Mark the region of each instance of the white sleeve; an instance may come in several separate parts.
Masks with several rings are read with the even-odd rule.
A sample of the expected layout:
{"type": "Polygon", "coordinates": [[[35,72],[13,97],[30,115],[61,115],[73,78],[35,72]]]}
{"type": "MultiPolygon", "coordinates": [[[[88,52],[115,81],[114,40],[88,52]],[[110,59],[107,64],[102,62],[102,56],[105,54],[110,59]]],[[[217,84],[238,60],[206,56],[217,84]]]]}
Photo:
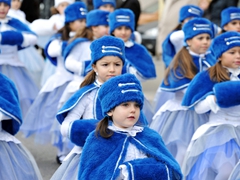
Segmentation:
{"type": "Polygon", "coordinates": [[[181,30],[173,32],[170,36],[170,40],[174,46],[175,47],[175,51],[177,52],[183,47],[184,37],[184,32],[181,30]]]}
{"type": "Polygon", "coordinates": [[[23,37],[23,42],[21,46],[23,47],[32,46],[30,45],[35,45],[37,42],[37,36],[33,34],[26,33],[22,33],[23,37]]]}
{"type": "Polygon", "coordinates": [[[53,57],[57,57],[62,55],[62,42],[63,41],[56,39],[52,41],[48,47],[47,51],[49,55],[49,56],[53,57]]]}
{"type": "Polygon", "coordinates": [[[207,112],[211,110],[212,111],[215,113],[221,108],[216,104],[215,100],[215,96],[214,95],[210,95],[208,96],[203,100],[196,104],[194,108],[195,108],[195,110],[198,114],[202,114],[207,112]]]}
{"type": "Polygon", "coordinates": [[[51,35],[55,33],[54,28],[53,30],[54,24],[54,22],[46,19],[38,19],[34,21],[29,25],[30,29],[38,35],[41,36],[51,35]]]}
{"type": "Polygon", "coordinates": [[[68,132],[72,121],[77,120],[81,118],[84,112],[87,105],[86,104],[87,100],[85,99],[89,98],[85,95],[77,105],[69,112],[68,113],[63,122],[61,126],[61,133],[63,136],[64,137],[68,137],[68,132]]]}
{"type": "Polygon", "coordinates": [[[68,70],[77,74],[82,74],[84,70],[84,65],[86,64],[82,61],[91,60],[90,53],[91,55],[90,48],[90,42],[84,42],[82,43],[76,44],[76,45],[71,51],[67,57],[65,61],[65,66],[68,70]]]}

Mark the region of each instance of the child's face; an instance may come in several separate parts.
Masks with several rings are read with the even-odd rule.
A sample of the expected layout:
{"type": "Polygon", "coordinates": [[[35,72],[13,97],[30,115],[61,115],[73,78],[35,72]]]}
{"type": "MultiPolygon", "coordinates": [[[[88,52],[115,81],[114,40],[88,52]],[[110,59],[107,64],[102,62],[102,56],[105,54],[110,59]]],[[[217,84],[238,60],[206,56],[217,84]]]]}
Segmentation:
{"type": "Polygon", "coordinates": [[[121,38],[124,42],[126,42],[130,39],[132,32],[130,28],[126,26],[119,26],[121,27],[117,27],[112,33],[115,37],[121,38]]]}
{"type": "Polygon", "coordinates": [[[97,39],[105,35],[108,35],[109,33],[109,26],[100,25],[98,26],[93,26],[92,29],[94,37],[97,39]]]}
{"type": "Polygon", "coordinates": [[[225,25],[223,29],[226,31],[233,31],[240,32],[240,20],[234,20],[225,25]]]}
{"type": "Polygon", "coordinates": [[[11,3],[11,8],[15,10],[19,10],[21,6],[21,3],[23,3],[19,0],[12,0],[11,3]]]}
{"type": "Polygon", "coordinates": [[[65,8],[70,4],[67,2],[63,2],[59,4],[56,8],[58,10],[59,14],[64,14],[64,12],[65,8]]]}
{"type": "Polygon", "coordinates": [[[0,3],[0,19],[4,19],[6,17],[8,12],[10,8],[10,6],[5,3],[1,2],[0,3]]]}
{"type": "Polygon", "coordinates": [[[74,21],[69,23],[69,24],[71,31],[75,32],[78,31],[83,31],[84,28],[85,30],[86,24],[86,19],[78,19],[80,20],[76,20],[74,21]]]}
{"type": "Polygon", "coordinates": [[[187,40],[187,44],[188,44],[190,50],[197,54],[203,54],[207,51],[209,47],[211,42],[211,38],[209,34],[205,33],[192,37],[194,38],[187,40]]]}
{"type": "Polygon", "coordinates": [[[110,4],[106,4],[99,7],[100,10],[104,10],[109,12],[113,12],[114,11],[114,7],[110,4]]]}
{"type": "Polygon", "coordinates": [[[97,61],[96,64],[93,64],[93,70],[98,74],[97,77],[97,78],[99,82],[103,83],[109,79],[113,77],[121,74],[122,72],[123,63],[121,59],[119,57],[115,56],[104,56],[104,57],[97,61]]]}
{"type": "Polygon", "coordinates": [[[232,48],[222,54],[222,55],[219,59],[221,62],[222,66],[224,66],[230,68],[234,68],[232,69],[239,68],[240,66],[240,47],[236,47],[232,48]]]}
{"type": "Polygon", "coordinates": [[[107,113],[109,117],[110,116],[111,116],[113,121],[114,125],[120,128],[128,128],[133,126],[134,125],[135,125],[139,118],[140,114],[140,108],[138,103],[130,101],[131,102],[126,102],[119,105],[114,108],[114,109],[107,113]]]}

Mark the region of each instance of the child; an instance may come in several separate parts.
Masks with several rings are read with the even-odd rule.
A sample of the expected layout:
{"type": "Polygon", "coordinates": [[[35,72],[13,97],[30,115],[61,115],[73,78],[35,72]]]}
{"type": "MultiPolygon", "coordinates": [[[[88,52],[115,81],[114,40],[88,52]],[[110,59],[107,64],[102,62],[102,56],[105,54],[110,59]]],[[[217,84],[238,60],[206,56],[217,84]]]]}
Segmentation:
{"type": "Polygon", "coordinates": [[[162,51],[163,49],[162,58],[164,63],[166,68],[167,68],[177,52],[184,46],[184,33],[182,29],[183,25],[191,19],[195,17],[202,17],[203,15],[203,10],[197,6],[193,5],[186,5],[182,7],[179,12],[179,23],[175,29],[169,34],[163,42],[162,45],[162,51]]]}
{"type": "Polygon", "coordinates": [[[24,179],[28,179],[41,180],[42,178],[40,172],[34,159],[30,152],[28,151],[14,135],[17,134],[22,123],[21,111],[18,98],[18,93],[14,84],[12,81],[1,73],[0,74],[0,80],[1,84],[0,89],[0,147],[1,151],[0,158],[1,166],[0,175],[0,179],[5,180],[3,179],[13,180],[24,179]]]}
{"type": "Polygon", "coordinates": [[[87,27],[91,29],[93,33],[93,38],[96,39],[97,39],[105,35],[108,35],[109,31],[109,27],[108,18],[109,12],[107,11],[96,9],[91,11],[87,14],[86,23],[87,23],[87,27]]]}
{"type": "Polygon", "coordinates": [[[223,32],[229,31],[233,31],[240,32],[240,8],[236,7],[229,7],[225,9],[221,12],[221,27],[223,32]]]}
{"type": "MultiPolygon", "coordinates": [[[[77,2],[68,6],[65,10],[65,25],[59,32],[59,33],[52,37],[50,41],[46,47],[46,54],[48,58],[56,67],[56,71],[46,82],[42,88],[28,112],[25,118],[26,124],[21,128],[27,138],[28,137],[33,134],[35,134],[35,141],[38,143],[48,143],[54,140],[50,138],[53,133],[50,131],[54,123],[56,114],[59,109],[58,104],[59,104],[59,100],[67,86],[73,78],[73,75],[69,72],[68,72],[64,66],[64,61],[62,55],[63,50],[66,45],[68,40],[70,39],[70,35],[75,33],[81,25],[79,22],[83,17],[81,13],[79,13],[79,9],[82,8],[82,2],[77,2]]],[[[58,145],[58,157],[63,153],[64,155],[69,152],[69,149],[63,149],[58,145]]],[[[57,137],[58,140],[61,139],[60,134],[57,137]]],[[[59,142],[54,142],[54,144],[58,144],[59,142]]],[[[58,126],[59,129],[59,123],[58,126]]]]}
{"type": "MultiPolygon", "coordinates": [[[[73,129],[72,128],[73,121],[81,119],[102,119],[102,114],[99,100],[97,98],[99,89],[103,83],[112,77],[117,76],[121,74],[123,65],[125,61],[125,57],[124,44],[121,39],[109,36],[105,36],[93,41],[90,47],[91,49],[91,64],[93,69],[88,73],[81,85],[81,87],[66,103],[59,111],[57,115],[57,119],[61,125],[61,131],[64,138],[69,138],[69,135],[73,129]]],[[[60,167],[53,176],[51,180],[58,179],[75,179],[72,177],[77,177],[79,161],[80,156],[82,147],[76,145],[63,162],[60,167]]]]}
{"type": "Polygon", "coordinates": [[[25,68],[23,63],[19,59],[18,55],[18,51],[36,43],[37,37],[27,26],[15,18],[10,18],[6,16],[10,8],[11,0],[0,0],[0,5],[2,12],[0,17],[1,25],[0,23],[1,30],[0,28],[1,34],[1,42],[0,65],[0,72],[5,75],[13,81],[16,86],[17,90],[18,90],[20,103],[23,116],[24,116],[35,98],[38,92],[38,88],[30,76],[25,68]]]}
{"type": "Polygon", "coordinates": [[[229,179],[228,178],[235,165],[238,163],[240,156],[240,144],[239,140],[240,134],[240,115],[239,111],[240,105],[239,95],[240,81],[240,34],[232,31],[224,33],[215,38],[212,45],[213,50],[217,59],[217,63],[206,71],[199,73],[190,84],[183,100],[183,105],[194,109],[199,114],[205,114],[209,113],[209,122],[199,127],[194,134],[185,157],[183,166],[184,178],[198,180],[202,179],[221,180],[229,179]]]}
{"type": "MultiPolygon", "coordinates": [[[[19,58],[24,64],[29,73],[37,86],[40,87],[40,84],[42,73],[44,66],[44,60],[43,58],[38,51],[34,46],[30,46],[26,48],[19,51],[18,52],[19,58]]],[[[29,25],[29,22],[27,22],[26,17],[24,12],[20,10],[21,4],[22,4],[22,0],[12,0],[11,3],[11,7],[8,12],[7,16],[9,16],[17,19],[24,23],[24,24],[29,25]]]]}
{"type": "MultiPolygon", "coordinates": [[[[61,29],[64,25],[65,21],[65,18],[64,11],[67,6],[75,2],[75,0],[54,0],[54,7],[51,9],[53,13],[54,12],[52,16],[48,19],[39,19],[35,20],[30,24],[30,28],[39,36],[37,45],[43,49],[44,49],[47,44],[52,36],[57,33],[57,31],[61,29]]],[[[55,66],[52,65],[48,59],[46,59],[45,65],[42,73],[41,82],[41,86],[43,86],[48,78],[56,71],[55,66]]]]}
{"type": "Polygon", "coordinates": [[[175,179],[181,179],[181,172],[178,164],[167,150],[160,136],[154,131],[147,127],[141,126],[140,120],[141,122],[140,111],[143,106],[144,97],[140,83],[134,75],[128,73],[110,79],[102,85],[99,91],[98,97],[101,103],[102,110],[104,117],[99,123],[95,131],[89,135],[84,146],[80,160],[78,179],[154,179],[158,180],[175,179]]]}
{"type": "Polygon", "coordinates": [[[201,115],[197,115],[195,111],[189,110],[185,107],[181,106],[182,99],[186,90],[186,89],[191,81],[197,73],[202,71],[215,64],[216,60],[212,57],[208,50],[213,35],[210,21],[204,18],[195,18],[190,20],[183,26],[184,36],[185,36],[184,40],[188,47],[183,47],[175,56],[169,67],[166,70],[164,80],[161,86],[161,90],[174,93],[174,97],[165,102],[154,116],[150,127],[157,131],[162,137],[167,147],[179,163],[181,166],[188,145],[195,130],[201,125],[208,121],[208,116],[205,114],[201,115]]]}
{"type": "Polygon", "coordinates": [[[114,0],[93,0],[93,3],[94,9],[98,9],[103,10],[110,12],[113,12],[116,6],[116,1],[114,0]]]}

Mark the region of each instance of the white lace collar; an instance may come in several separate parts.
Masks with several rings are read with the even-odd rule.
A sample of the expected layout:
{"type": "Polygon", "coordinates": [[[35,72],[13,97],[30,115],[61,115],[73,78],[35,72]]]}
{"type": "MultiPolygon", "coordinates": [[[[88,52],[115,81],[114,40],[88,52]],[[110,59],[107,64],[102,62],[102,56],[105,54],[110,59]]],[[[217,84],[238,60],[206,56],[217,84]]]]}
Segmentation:
{"type": "Polygon", "coordinates": [[[110,123],[112,124],[108,126],[108,130],[109,129],[115,132],[125,133],[129,134],[129,135],[134,137],[135,135],[136,137],[136,134],[143,131],[143,127],[138,126],[134,126],[127,128],[120,128],[116,126],[112,123],[110,123]]]}
{"type": "Polygon", "coordinates": [[[230,76],[230,80],[239,80],[239,77],[238,77],[240,73],[240,68],[235,68],[237,69],[225,67],[231,74],[230,76]]]}

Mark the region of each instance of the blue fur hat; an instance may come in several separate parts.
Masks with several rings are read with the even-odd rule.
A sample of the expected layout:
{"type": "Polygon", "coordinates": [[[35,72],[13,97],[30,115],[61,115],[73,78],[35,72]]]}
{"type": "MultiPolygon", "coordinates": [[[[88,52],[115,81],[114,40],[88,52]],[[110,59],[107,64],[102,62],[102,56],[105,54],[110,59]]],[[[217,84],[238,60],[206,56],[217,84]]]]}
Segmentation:
{"type": "Polygon", "coordinates": [[[114,0],[93,0],[93,3],[94,9],[99,9],[99,7],[107,4],[111,4],[115,9],[116,5],[116,1],[114,0]]]}
{"type": "Polygon", "coordinates": [[[217,59],[225,52],[234,47],[239,46],[240,48],[240,33],[232,31],[228,31],[230,32],[226,32],[214,38],[213,42],[211,47],[214,54],[217,59]]]}
{"type": "Polygon", "coordinates": [[[183,29],[184,35],[184,39],[185,43],[188,39],[194,38],[193,37],[198,35],[201,34],[205,33],[209,34],[212,39],[213,37],[212,23],[208,20],[204,18],[195,18],[190,20],[185,24],[184,23],[183,29]]]}
{"type": "Polygon", "coordinates": [[[203,11],[200,7],[193,5],[185,5],[187,6],[183,6],[180,10],[179,15],[179,23],[183,22],[186,18],[195,17],[202,17],[203,15],[203,11]]]}
{"type": "Polygon", "coordinates": [[[234,20],[240,20],[240,8],[236,7],[229,7],[225,9],[221,12],[221,27],[222,29],[225,25],[234,20]]]}
{"type": "Polygon", "coordinates": [[[76,2],[66,7],[65,12],[64,10],[65,16],[65,24],[71,22],[72,22],[79,19],[86,19],[87,11],[87,9],[85,3],[81,2],[76,2]]]}
{"type": "Polygon", "coordinates": [[[102,111],[104,116],[106,116],[108,112],[114,108],[122,103],[126,102],[133,101],[137,102],[140,106],[140,109],[142,109],[144,100],[144,96],[143,94],[141,85],[139,81],[134,75],[127,73],[122,75],[121,75],[111,78],[102,85],[99,91],[98,96],[99,99],[101,103],[102,111]]]}
{"type": "Polygon", "coordinates": [[[0,2],[1,2],[5,3],[11,7],[11,0],[0,0],[0,2]]]}
{"type": "Polygon", "coordinates": [[[134,32],[135,22],[135,16],[132,10],[124,8],[120,8],[109,14],[109,20],[110,34],[117,28],[121,26],[126,26],[130,28],[132,32],[134,32]]]}
{"type": "Polygon", "coordinates": [[[124,43],[122,39],[111,36],[104,36],[100,38],[93,41],[90,46],[91,52],[91,64],[93,64],[100,59],[105,56],[118,56],[123,62],[124,65],[125,61],[125,47],[124,43]]]}
{"type": "Polygon", "coordinates": [[[86,19],[87,27],[95,26],[104,25],[108,26],[109,25],[108,21],[108,17],[109,13],[110,12],[101,10],[95,9],[97,10],[91,10],[87,15],[86,19]]]}

